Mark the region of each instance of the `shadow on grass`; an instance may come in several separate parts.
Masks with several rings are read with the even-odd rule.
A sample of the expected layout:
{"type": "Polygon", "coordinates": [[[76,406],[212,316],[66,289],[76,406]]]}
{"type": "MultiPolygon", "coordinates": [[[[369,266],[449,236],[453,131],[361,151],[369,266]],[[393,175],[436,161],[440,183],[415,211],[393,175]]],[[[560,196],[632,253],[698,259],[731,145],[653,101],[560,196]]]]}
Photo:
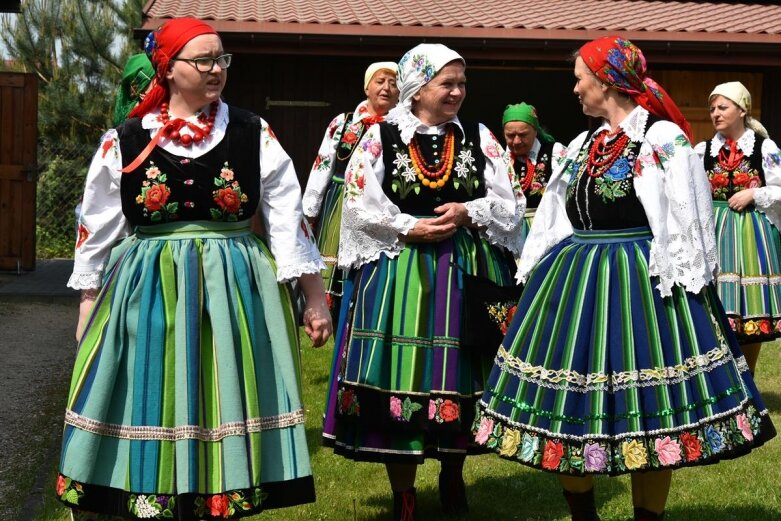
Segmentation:
{"type": "MultiPolygon", "coordinates": [[[[566,518],[570,516],[558,480],[551,474],[536,472],[525,472],[508,476],[479,478],[473,482],[467,481],[467,495],[470,507],[470,513],[460,516],[445,516],[442,512],[438,488],[429,484],[421,484],[419,478],[417,492],[417,507],[418,517],[430,521],[442,521],[455,519],[482,520],[512,520],[549,521],[566,518]]],[[[393,500],[389,487],[387,495],[373,495],[366,498],[363,502],[368,505],[385,511],[364,519],[368,521],[385,521],[392,518],[393,500]]],[[[597,487],[597,504],[608,501],[614,494],[626,494],[625,485],[614,480],[599,480],[597,487]]]]}
{"type": "Polygon", "coordinates": [[[777,392],[773,391],[764,391],[760,388],[759,390],[763,400],[768,410],[772,412],[777,413],[781,412],[781,394],[777,392]]]}
{"type": "Polygon", "coordinates": [[[714,521],[764,521],[777,520],[781,519],[781,511],[774,509],[764,507],[760,505],[747,505],[738,507],[734,506],[719,507],[714,505],[694,505],[690,507],[684,507],[668,508],[666,512],[665,520],[675,521],[676,520],[699,521],[713,520],[714,521]]]}

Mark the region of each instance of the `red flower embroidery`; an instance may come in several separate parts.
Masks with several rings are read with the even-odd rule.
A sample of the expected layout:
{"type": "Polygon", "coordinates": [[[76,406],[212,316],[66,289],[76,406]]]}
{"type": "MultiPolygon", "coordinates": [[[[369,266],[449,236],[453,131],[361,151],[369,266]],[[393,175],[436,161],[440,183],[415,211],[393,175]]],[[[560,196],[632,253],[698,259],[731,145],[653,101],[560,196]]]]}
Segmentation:
{"type": "Polygon", "coordinates": [[[364,187],[365,182],[364,177],[365,176],[361,176],[356,179],[355,183],[360,190],[362,190],[364,187]]]}
{"type": "Polygon", "coordinates": [[[227,517],[229,500],[226,495],[216,495],[208,498],[206,502],[206,505],[209,510],[211,515],[215,517],[227,517]]]}
{"type": "Polygon", "coordinates": [[[343,412],[348,412],[355,398],[354,392],[351,390],[346,390],[342,393],[342,397],[340,406],[343,412]]]}
{"type": "Polygon", "coordinates": [[[726,175],[720,174],[716,174],[711,177],[710,181],[713,189],[716,189],[725,187],[730,183],[726,175]]]}
{"type": "Polygon", "coordinates": [[[56,492],[58,496],[62,496],[65,492],[66,487],[65,482],[65,478],[60,474],[57,478],[56,488],[56,492]]]}
{"type": "Polygon", "coordinates": [[[460,413],[458,404],[450,400],[445,399],[440,407],[439,414],[443,421],[448,422],[453,421],[458,419],[460,413]]]}
{"type": "Polygon", "coordinates": [[[166,203],[170,195],[170,191],[165,184],[158,184],[150,187],[146,192],[144,199],[144,204],[147,209],[152,212],[160,210],[166,203]]]}
{"type": "Polygon", "coordinates": [[[216,194],[213,200],[225,212],[233,214],[238,213],[241,203],[240,195],[232,188],[224,188],[216,191],[216,194]]]}
{"type": "Polygon", "coordinates": [[[111,139],[108,139],[103,142],[101,147],[102,151],[102,157],[105,158],[107,153],[112,147],[114,143],[114,138],[109,138],[111,139]]]}
{"type": "Polygon", "coordinates": [[[739,172],[734,175],[733,179],[733,183],[736,185],[742,186],[746,184],[748,182],[749,178],[748,174],[744,172],[739,172]]]}
{"type": "Polygon", "coordinates": [[[558,469],[563,453],[563,446],[561,442],[554,442],[550,440],[546,444],[544,451],[542,464],[543,468],[550,470],[554,470],[558,469]]]}
{"type": "Polygon", "coordinates": [[[694,461],[702,455],[701,448],[701,442],[696,436],[689,433],[683,433],[680,438],[681,444],[683,445],[687,461],[694,461]]]}
{"type": "Polygon", "coordinates": [[[345,132],[342,138],[343,143],[352,144],[356,142],[358,137],[355,133],[351,131],[346,131],[348,132],[345,132]]]}
{"type": "Polygon", "coordinates": [[[766,319],[764,319],[759,321],[759,327],[760,331],[764,334],[770,334],[771,332],[771,328],[770,321],[766,319]]]}

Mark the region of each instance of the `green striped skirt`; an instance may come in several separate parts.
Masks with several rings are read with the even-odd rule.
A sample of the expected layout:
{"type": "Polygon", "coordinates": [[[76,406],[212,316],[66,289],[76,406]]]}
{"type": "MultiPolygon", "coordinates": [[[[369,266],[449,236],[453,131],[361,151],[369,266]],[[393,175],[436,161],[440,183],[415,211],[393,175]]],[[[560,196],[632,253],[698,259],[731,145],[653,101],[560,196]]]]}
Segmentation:
{"type": "Polygon", "coordinates": [[[463,321],[463,279],[465,274],[478,275],[504,286],[513,285],[514,263],[507,253],[461,228],[451,239],[435,243],[409,243],[396,259],[384,256],[363,266],[349,277],[354,284],[349,310],[343,314],[338,349],[332,370],[332,385],[324,423],[324,443],[343,456],[357,460],[408,463],[421,463],[426,456],[441,459],[459,457],[476,448],[471,441],[470,429],[476,400],[482,392],[491,364],[491,356],[480,350],[463,347],[461,338],[466,325],[463,321]]]}
{"type": "Polygon", "coordinates": [[[740,212],[732,211],[725,201],[714,201],[714,209],[719,260],[718,293],[734,331],[741,343],[752,343],[770,340],[781,336],[781,241],[778,231],[762,213],[753,208],[740,212]]]}
{"type": "Polygon", "coordinates": [[[57,496],[68,505],[81,510],[135,518],[220,519],[242,517],[267,509],[314,501],[314,493],[304,429],[299,384],[299,345],[288,286],[276,282],[276,266],[267,247],[242,223],[170,224],[141,228],[118,249],[87,324],[77,354],[67,405],[57,496]]]}
{"type": "Polygon", "coordinates": [[[343,201],[343,194],[344,178],[337,176],[333,176],[326,190],[320,215],[315,232],[318,248],[321,253],[326,267],[322,272],[328,303],[335,323],[337,322],[343,289],[344,272],[335,265],[337,264],[343,201]]]}
{"type": "Polygon", "coordinates": [[[473,430],[476,442],[509,459],[539,469],[567,475],[614,474],[706,464],[744,454],[776,434],[712,285],[694,295],[675,285],[672,296],[662,298],[655,287],[659,281],[650,277],[647,259],[652,235],[647,228],[606,231],[579,231],[552,249],[531,272],[515,315],[497,356],[484,394],[478,404],[473,430]]]}

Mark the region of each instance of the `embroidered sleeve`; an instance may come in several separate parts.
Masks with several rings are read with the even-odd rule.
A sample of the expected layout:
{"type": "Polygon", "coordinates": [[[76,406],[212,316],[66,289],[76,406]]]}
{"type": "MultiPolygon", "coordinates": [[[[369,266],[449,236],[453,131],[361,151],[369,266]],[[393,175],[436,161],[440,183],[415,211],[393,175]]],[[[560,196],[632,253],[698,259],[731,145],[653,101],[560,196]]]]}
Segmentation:
{"type": "Polygon", "coordinates": [[[531,228],[522,252],[516,277],[519,283],[525,283],[529,274],[539,261],[556,245],[573,234],[573,229],[566,213],[566,190],[573,172],[577,156],[589,132],[583,132],[578,136],[566,147],[561,146],[558,150],[554,147],[554,158],[551,176],[536,212],[531,228]]]}
{"type": "Polygon", "coordinates": [[[769,221],[778,228],[781,229],[781,151],[777,145],[770,139],[764,139],[761,150],[762,158],[762,166],[766,184],[765,186],[754,189],[754,202],[757,209],[765,214],[769,221]]]}
{"type": "Polygon", "coordinates": [[[328,126],[311,169],[303,197],[303,206],[304,214],[308,217],[314,218],[318,216],[326,190],[330,182],[334,170],[337,147],[340,140],[345,121],[346,114],[343,113],[335,117],[328,126]]]}
{"type": "Polygon", "coordinates": [[[292,161],[276,138],[267,122],[262,120],[260,156],[261,185],[260,211],[270,248],[277,264],[277,280],[281,282],[287,281],[306,273],[316,273],[325,268],[308,224],[302,215],[301,192],[292,161]]]}
{"type": "Polygon", "coordinates": [[[646,212],[653,235],[649,263],[650,275],[659,277],[657,288],[663,296],[669,296],[673,285],[678,284],[691,293],[697,293],[714,279],[717,268],[717,255],[710,187],[702,162],[679,128],[671,122],[661,121],[654,124],[648,131],[637,160],[640,171],[635,180],[636,192],[646,212]]]}
{"type": "Polygon", "coordinates": [[[120,185],[122,163],[116,130],[109,130],[101,139],[101,144],[90,165],[87,175],[84,193],[79,212],[73,272],[68,281],[67,286],[74,289],[96,289],[102,286],[103,273],[112,247],[116,242],[129,235],[130,228],[122,212],[120,185]]]}
{"type": "Polygon", "coordinates": [[[480,147],[486,159],[484,175],[487,196],[464,203],[468,214],[474,224],[478,225],[481,229],[480,233],[491,243],[506,248],[516,256],[520,255],[523,245],[523,239],[520,232],[521,220],[525,211],[526,201],[522,191],[514,191],[512,184],[515,176],[513,168],[501,146],[488,128],[480,123],[480,147]]]}
{"type": "Polygon", "coordinates": [[[399,208],[389,200],[382,190],[382,183],[384,175],[383,149],[378,125],[373,125],[366,133],[355,150],[346,169],[343,208],[339,250],[338,265],[343,268],[358,267],[377,258],[383,253],[391,257],[398,256],[405,244],[399,240],[399,235],[405,234],[415,226],[418,218],[401,212],[399,208]]]}

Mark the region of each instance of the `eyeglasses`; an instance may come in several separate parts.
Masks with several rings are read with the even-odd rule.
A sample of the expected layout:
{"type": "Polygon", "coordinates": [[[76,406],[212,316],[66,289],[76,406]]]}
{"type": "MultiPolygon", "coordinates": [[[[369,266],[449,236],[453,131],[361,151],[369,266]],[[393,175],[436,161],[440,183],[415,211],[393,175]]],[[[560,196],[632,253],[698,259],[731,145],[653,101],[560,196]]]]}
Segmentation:
{"type": "Polygon", "coordinates": [[[173,61],[181,61],[191,63],[199,72],[204,73],[211,72],[216,64],[222,69],[226,69],[230,66],[232,58],[232,54],[224,54],[215,58],[209,57],[201,57],[189,59],[183,58],[172,58],[173,61]]]}

